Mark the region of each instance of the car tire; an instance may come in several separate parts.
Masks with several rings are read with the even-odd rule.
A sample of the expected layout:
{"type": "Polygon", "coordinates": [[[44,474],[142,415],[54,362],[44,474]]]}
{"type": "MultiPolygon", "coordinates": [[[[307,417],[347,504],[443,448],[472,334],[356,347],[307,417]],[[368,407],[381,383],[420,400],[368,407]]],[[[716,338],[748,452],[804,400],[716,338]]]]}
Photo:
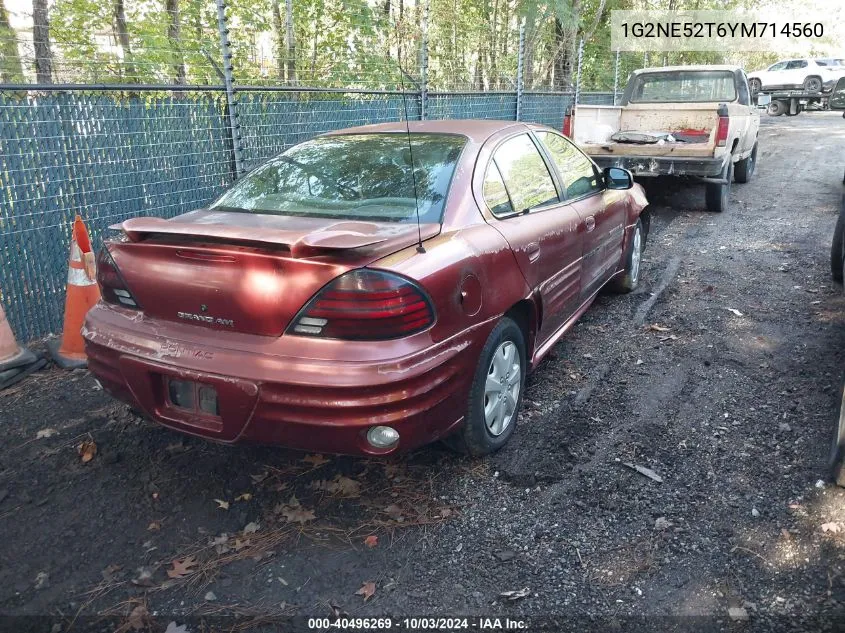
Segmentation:
{"type": "Polygon", "coordinates": [[[839,215],[835,227],[830,253],[830,261],[831,275],[834,281],[841,284],[845,275],[842,268],[845,267],[845,196],[843,196],[839,215]]]}
{"type": "Polygon", "coordinates": [[[822,89],[823,83],[821,78],[817,76],[811,76],[804,79],[803,88],[806,92],[813,93],[819,93],[822,89]]]}
{"type": "Polygon", "coordinates": [[[647,235],[642,222],[639,217],[632,233],[630,245],[625,256],[625,266],[622,274],[617,276],[611,283],[610,287],[613,291],[621,294],[630,293],[638,287],[641,274],[641,266],[642,254],[645,248],[647,235]]]}
{"type": "Polygon", "coordinates": [[[706,184],[705,197],[706,207],[708,211],[721,213],[727,209],[729,205],[729,199],[731,184],[733,173],[733,164],[731,161],[728,167],[725,184],[710,183],[706,184]]]}
{"type": "Polygon", "coordinates": [[[748,157],[737,162],[734,169],[734,181],[741,184],[747,183],[751,178],[756,170],[758,146],[758,142],[755,142],[751,153],[748,157]]]}
{"type": "Polygon", "coordinates": [[[831,454],[829,462],[831,479],[835,484],[841,487],[845,487],[845,388],[843,388],[840,403],[837,425],[832,444],[831,454]]]}
{"type": "Polygon", "coordinates": [[[786,103],[778,100],[773,100],[767,107],[767,114],[771,116],[780,116],[784,114],[788,109],[786,103]]]}
{"type": "Polygon", "coordinates": [[[756,78],[751,78],[753,79],[749,79],[749,89],[752,96],[756,96],[762,89],[762,84],[760,79],[756,78]]]}
{"type": "Polygon", "coordinates": [[[493,329],[481,352],[469,393],[468,407],[464,423],[456,433],[445,439],[445,443],[454,450],[474,456],[490,454],[502,448],[514,433],[521,404],[527,369],[525,339],[522,331],[515,321],[508,317],[503,317],[493,329]],[[513,403],[509,414],[508,392],[513,403]],[[513,372],[518,361],[518,375],[514,378],[513,372]],[[500,411],[499,407],[503,408],[501,420],[495,413],[500,411]],[[500,399],[500,404],[496,405],[495,397],[500,399]]]}

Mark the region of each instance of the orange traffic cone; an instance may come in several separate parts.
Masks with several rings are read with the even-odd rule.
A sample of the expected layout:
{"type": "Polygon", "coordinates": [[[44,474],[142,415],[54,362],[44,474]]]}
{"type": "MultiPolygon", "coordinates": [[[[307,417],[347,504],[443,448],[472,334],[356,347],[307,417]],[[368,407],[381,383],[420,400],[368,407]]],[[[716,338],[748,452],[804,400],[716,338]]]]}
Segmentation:
{"type": "Polygon", "coordinates": [[[47,361],[40,360],[31,352],[27,349],[18,345],[13,334],[2,305],[0,305],[0,389],[3,389],[17,382],[34,371],[44,366],[47,361]]]}
{"type": "Polygon", "coordinates": [[[78,368],[87,366],[87,362],[81,330],[86,312],[96,304],[101,296],[96,281],[96,266],[89,235],[81,217],[77,215],[74,222],[70,250],[69,266],[64,321],[63,334],[60,340],[54,339],[48,343],[48,348],[56,364],[63,368],[78,368]]]}

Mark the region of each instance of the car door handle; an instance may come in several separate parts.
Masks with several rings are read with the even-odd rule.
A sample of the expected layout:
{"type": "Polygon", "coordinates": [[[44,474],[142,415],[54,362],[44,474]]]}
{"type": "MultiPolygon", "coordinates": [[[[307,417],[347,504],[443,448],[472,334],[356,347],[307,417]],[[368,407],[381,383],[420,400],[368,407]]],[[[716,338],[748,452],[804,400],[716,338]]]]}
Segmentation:
{"type": "Polygon", "coordinates": [[[594,216],[588,216],[585,220],[586,232],[590,232],[594,230],[596,224],[594,216]]]}
{"type": "Polygon", "coordinates": [[[527,249],[528,257],[530,262],[535,262],[539,258],[541,250],[539,242],[533,242],[527,245],[527,249]]]}

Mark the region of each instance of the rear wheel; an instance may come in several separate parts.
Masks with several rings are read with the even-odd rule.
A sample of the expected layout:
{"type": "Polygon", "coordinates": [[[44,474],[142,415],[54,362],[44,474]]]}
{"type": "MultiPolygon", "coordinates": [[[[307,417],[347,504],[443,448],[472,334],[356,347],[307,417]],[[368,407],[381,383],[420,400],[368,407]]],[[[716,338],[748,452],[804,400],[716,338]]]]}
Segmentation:
{"type": "Polygon", "coordinates": [[[458,451],[477,456],[495,452],[505,445],[514,432],[521,403],[527,368],[525,342],[522,331],[515,321],[508,317],[503,317],[490,334],[482,350],[470,390],[467,414],[462,428],[446,440],[447,445],[458,451]]]}
{"type": "Polygon", "coordinates": [[[777,100],[771,101],[767,108],[767,113],[771,116],[779,116],[784,114],[788,109],[786,104],[784,101],[777,100]]]}
{"type": "Polygon", "coordinates": [[[706,206],[707,210],[711,212],[723,212],[728,208],[731,183],[733,175],[733,163],[729,161],[725,177],[726,183],[722,184],[710,183],[706,184],[705,196],[706,206]]]}
{"type": "Polygon", "coordinates": [[[822,88],[822,81],[820,77],[816,76],[812,76],[806,78],[803,84],[804,90],[808,92],[815,93],[820,92],[822,88]]]}
{"type": "Polygon", "coordinates": [[[756,167],[758,144],[755,142],[750,155],[746,158],[739,161],[735,164],[734,178],[735,182],[742,184],[747,183],[753,175],[756,167]]]}

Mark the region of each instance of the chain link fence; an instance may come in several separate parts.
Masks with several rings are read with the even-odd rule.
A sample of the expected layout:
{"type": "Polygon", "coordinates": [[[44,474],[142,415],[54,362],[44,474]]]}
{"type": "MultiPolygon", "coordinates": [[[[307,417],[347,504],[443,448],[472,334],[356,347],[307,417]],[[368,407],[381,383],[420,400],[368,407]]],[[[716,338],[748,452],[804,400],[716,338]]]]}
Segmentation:
{"type": "Polygon", "coordinates": [[[50,9],[49,35],[44,35],[43,15],[12,15],[0,1],[0,295],[17,337],[26,341],[61,330],[71,220],[81,213],[97,244],[109,226],[139,215],[171,217],[208,204],[246,171],[295,144],[326,131],[365,124],[401,120],[481,118],[540,122],[560,129],[567,106],[577,101],[611,105],[637,60],[601,52],[607,43],[592,44],[560,35],[560,23],[546,15],[525,16],[506,0],[469,4],[464,0],[383,0],[373,3],[325,0],[257,0],[225,6],[223,0],[166,0],[164,12],[133,1],[56,0],[50,9]]]}

